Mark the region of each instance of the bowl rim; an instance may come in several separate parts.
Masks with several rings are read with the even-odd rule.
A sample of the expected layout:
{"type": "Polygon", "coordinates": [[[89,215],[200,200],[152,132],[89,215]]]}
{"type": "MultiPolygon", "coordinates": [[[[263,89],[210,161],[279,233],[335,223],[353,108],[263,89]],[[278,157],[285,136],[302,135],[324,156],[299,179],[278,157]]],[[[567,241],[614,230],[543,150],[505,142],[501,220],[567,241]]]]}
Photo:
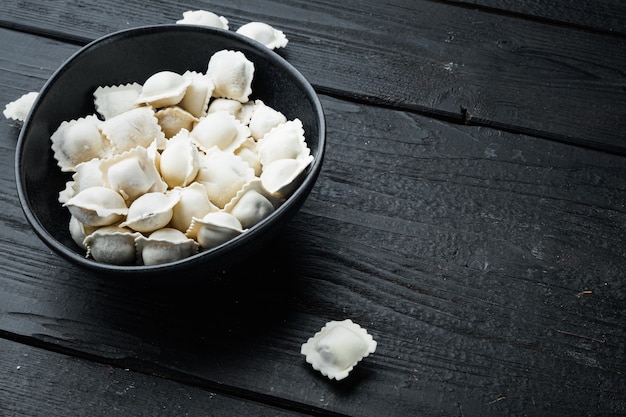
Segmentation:
{"type": "Polygon", "coordinates": [[[224,257],[224,262],[217,262],[216,269],[222,270],[223,263],[228,263],[228,254],[238,246],[253,246],[254,240],[258,235],[265,233],[268,238],[274,233],[269,233],[281,212],[290,211],[293,215],[304,202],[314,185],[321,170],[326,144],[326,123],[324,111],[318,96],[311,84],[298,70],[279,54],[257,41],[230,30],[197,25],[175,24],[157,24],[140,26],[109,33],[90,42],[69,56],[52,74],[45,82],[22,125],[18,138],[15,156],[15,171],[16,185],[19,201],[27,221],[38,236],[45,244],[62,257],[79,266],[101,273],[116,275],[143,275],[182,270],[206,264],[209,259],[224,257]],[[69,248],[54,237],[44,226],[36,215],[25,189],[25,175],[22,170],[26,137],[32,120],[37,113],[40,103],[56,81],[78,58],[102,44],[122,38],[162,31],[179,31],[200,32],[225,37],[247,45],[269,61],[282,67],[303,90],[305,95],[310,101],[314,111],[318,132],[318,141],[314,159],[309,167],[303,180],[292,194],[272,214],[255,225],[244,233],[218,246],[176,261],[154,265],[118,265],[102,263],[86,257],[69,248]]]}

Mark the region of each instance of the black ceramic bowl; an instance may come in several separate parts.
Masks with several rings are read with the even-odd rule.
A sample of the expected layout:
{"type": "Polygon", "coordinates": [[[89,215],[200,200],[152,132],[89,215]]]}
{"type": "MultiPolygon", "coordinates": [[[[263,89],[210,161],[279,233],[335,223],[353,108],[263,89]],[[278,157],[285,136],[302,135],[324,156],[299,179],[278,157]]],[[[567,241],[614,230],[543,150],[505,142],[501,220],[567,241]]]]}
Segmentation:
{"type": "Polygon", "coordinates": [[[257,42],[230,31],[190,25],[159,25],[126,30],[108,35],[89,44],[70,57],[52,76],[43,87],[22,128],[17,147],[16,158],[17,191],[27,219],[37,234],[49,247],[73,263],[104,273],[143,275],[169,273],[193,267],[201,267],[207,271],[218,271],[243,260],[267,242],[287,220],[295,214],[309,194],[319,174],[325,149],[325,120],[319,100],[313,89],[303,76],[278,54],[257,42]],[[211,55],[222,48],[242,51],[255,67],[251,99],[261,99],[268,105],[282,112],[290,120],[298,117],[303,123],[307,143],[315,159],[298,188],[274,213],[239,236],[218,247],[175,262],[152,266],[141,265],[121,266],[105,264],[86,258],[84,251],[75,244],[69,233],[69,211],[58,202],[59,193],[72,175],[60,171],[51,149],[50,137],[62,121],[71,120],[94,113],[93,92],[99,86],[123,84],[131,82],[143,83],[149,76],[159,71],[168,70],[180,73],[190,70],[205,72],[211,55]]]}

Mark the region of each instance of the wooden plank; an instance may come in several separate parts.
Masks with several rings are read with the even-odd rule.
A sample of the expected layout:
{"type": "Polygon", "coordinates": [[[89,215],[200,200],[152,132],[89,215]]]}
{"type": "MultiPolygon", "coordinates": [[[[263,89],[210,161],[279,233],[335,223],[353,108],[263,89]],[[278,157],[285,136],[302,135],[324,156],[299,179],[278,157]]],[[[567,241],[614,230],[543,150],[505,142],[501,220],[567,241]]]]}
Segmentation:
{"type": "MultiPolygon", "coordinates": [[[[292,41],[281,53],[309,79],[320,92],[366,102],[400,107],[433,116],[453,119],[465,123],[488,126],[622,153],[626,152],[626,99],[624,94],[626,55],[614,52],[626,50],[626,38],[558,25],[442,2],[396,0],[383,3],[371,0],[352,5],[343,2],[339,10],[336,2],[268,2],[218,1],[204,7],[229,18],[232,30],[249,21],[262,20],[283,29],[292,41]]],[[[113,31],[149,24],[175,23],[186,9],[175,2],[164,1],[147,8],[138,2],[110,0],[86,5],[64,2],[8,1],[0,25],[15,27],[83,43],[113,31]]]]}
{"type": "Polygon", "coordinates": [[[447,2],[494,11],[507,14],[516,14],[520,16],[535,19],[549,23],[573,26],[588,30],[603,32],[621,36],[626,35],[626,4],[620,0],[600,0],[580,1],[558,0],[547,1],[535,0],[442,0],[447,2]]]}
{"type": "MultiPolygon", "coordinates": [[[[135,286],[80,270],[54,255],[30,231],[20,211],[14,189],[6,188],[0,200],[0,251],[0,331],[49,349],[192,384],[200,383],[214,391],[319,414],[382,415],[491,415],[534,414],[569,415],[583,409],[599,414],[619,414],[624,408],[626,327],[621,313],[626,284],[621,277],[626,263],[622,247],[626,221],[624,198],[626,158],[484,128],[457,126],[405,112],[357,104],[322,96],[328,122],[329,149],[321,177],[306,205],[272,244],[231,271],[185,286],[135,286]],[[300,345],[328,320],[350,318],[366,327],[380,343],[376,353],[359,364],[353,375],[341,383],[330,382],[310,368],[299,353],[300,345]]],[[[0,164],[11,167],[16,128],[7,121],[0,123],[0,164]]],[[[0,69],[0,79],[16,79],[28,90],[43,82],[34,68],[20,76],[9,58],[0,69]]],[[[13,182],[13,170],[2,170],[2,185],[13,182]]],[[[0,102],[11,98],[16,89],[1,89],[0,102]]],[[[36,42],[28,55],[37,57],[36,42]]]]}
{"type": "MultiPolygon", "coordinates": [[[[63,62],[79,49],[79,46],[62,43],[38,36],[25,36],[19,32],[0,29],[0,35],[4,42],[1,48],[3,54],[0,58],[0,66],[2,73],[0,80],[0,88],[6,92],[0,105],[0,109],[4,110],[6,104],[11,101],[30,91],[39,91],[43,86],[45,82],[63,62]],[[36,50],[36,56],[28,54],[36,50]]],[[[3,141],[3,145],[15,149],[15,139],[11,142],[3,141]]],[[[1,119],[5,120],[4,116],[0,115],[1,119]]],[[[20,127],[15,122],[14,127],[20,127]]]]}
{"type": "Polygon", "coordinates": [[[117,415],[138,416],[142,415],[163,416],[210,415],[214,416],[239,415],[270,416],[294,416],[303,414],[290,412],[250,401],[243,401],[214,392],[157,377],[51,352],[0,338],[0,349],[2,356],[0,367],[3,376],[0,380],[0,416],[61,416],[78,415],[86,417],[117,415]]]}

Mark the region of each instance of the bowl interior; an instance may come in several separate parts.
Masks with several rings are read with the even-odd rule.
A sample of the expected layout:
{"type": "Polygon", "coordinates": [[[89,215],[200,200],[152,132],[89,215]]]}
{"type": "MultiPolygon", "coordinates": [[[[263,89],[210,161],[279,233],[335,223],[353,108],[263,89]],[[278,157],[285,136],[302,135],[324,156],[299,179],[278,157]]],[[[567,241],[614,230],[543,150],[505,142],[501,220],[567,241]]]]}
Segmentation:
{"type": "Polygon", "coordinates": [[[321,106],[315,92],[301,74],[276,53],[257,43],[232,32],[198,26],[180,25],[160,25],[127,30],[106,36],[87,45],[67,60],[46,83],[25,122],[19,137],[16,158],[16,173],[18,193],[26,216],[35,231],[46,244],[63,256],[80,265],[105,272],[153,272],[210,263],[216,268],[222,268],[256,248],[272,235],[278,225],[294,215],[312,188],[321,167],[325,138],[325,122],[321,106]],[[307,143],[315,159],[302,183],[286,202],[270,216],[240,236],[216,248],[176,262],[153,266],[120,266],[103,264],[86,258],[83,250],[74,243],[68,231],[69,213],[58,201],[59,194],[72,174],[60,172],[50,146],[50,136],[62,122],[95,113],[93,93],[97,87],[137,82],[141,84],[156,71],[169,70],[181,73],[190,70],[205,72],[211,55],[222,49],[240,50],[254,63],[255,69],[251,99],[262,99],[265,103],[282,112],[289,119],[299,118],[303,122],[307,143]]]}

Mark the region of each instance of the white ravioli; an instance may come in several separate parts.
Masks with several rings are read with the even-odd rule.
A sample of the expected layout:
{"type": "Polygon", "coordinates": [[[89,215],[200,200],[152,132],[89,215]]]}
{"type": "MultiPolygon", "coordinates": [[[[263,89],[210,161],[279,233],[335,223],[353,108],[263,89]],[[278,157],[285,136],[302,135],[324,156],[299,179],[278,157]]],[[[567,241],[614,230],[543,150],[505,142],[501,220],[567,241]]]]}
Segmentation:
{"type": "Polygon", "coordinates": [[[5,110],[3,110],[3,114],[7,119],[11,119],[19,121],[24,121],[31,109],[34,103],[38,96],[39,92],[30,92],[23,95],[16,100],[9,103],[5,106],[5,110]]]}
{"type": "MultiPolygon", "coordinates": [[[[210,202],[206,189],[203,185],[197,182],[194,182],[186,187],[176,187],[173,191],[179,193],[179,199],[177,203],[173,208],[173,215],[169,225],[183,232],[187,232],[194,217],[201,218],[209,213],[219,211],[219,208],[210,202]]],[[[192,233],[187,235],[195,239],[197,237],[192,233]]]]}
{"type": "Polygon", "coordinates": [[[105,185],[121,194],[125,200],[133,201],[142,195],[149,192],[162,192],[167,189],[167,185],[162,179],[156,167],[153,159],[149,156],[146,148],[138,147],[101,161],[99,165],[105,185]]]}
{"type": "Polygon", "coordinates": [[[241,51],[225,50],[220,50],[213,54],[208,62],[207,74],[212,80],[215,87],[213,93],[214,97],[230,98],[244,103],[249,100],[249,96],[252,92],[251,86],[254,74],[254,65],[241,51]]]}
{"type": "Polygon", "coordinates": [[[159,109],[155,114],[155,115],[158,120],[158,123],[166,138],[170,138],[174,136],[182,129],[191,130],[198,120],[195,116],[182,108],[178,106],[170,106],[159,109]]]}
{"type": "Polygon", "coordinates": [[[229,212],[238,219],[244,229],[250,228],[264,219],[274,212],[274,200],[263,188],[260,180],[257,178],[246,184],[228,204],[224,207],[224,211],[229,212]]]}
{"type": "Polygon", "coordinates": [[[261,43],[270,49],[274,49],[284,47],[288,44],[288,39],[281,30],[276,29],[267,23],[261,22],[250,22],[240,27],[236,32],[257,41],[261,43]]]}
{"type": "Polygon", "coordinates": [[[219,148],[220,150],[233,153],[249,136],[250,132],[249,128],[238,120],[232,115],[224,111],[210,113],[199,120],[190,133],[191,138],[198,147],[206,152],[213,147],[219,148]]]}
{"type": "Polygon", "coordinates": [[[197,253],[199,245],[195,240],[189,238],[179,230],[171,228],[162,228],[151,233],[146,237],[142,235],[138,236],[135,241],[138,258],[145,265],[154,265],[177,261],[197,253]]]}
{"type": "Polygon", "coordinates": [[[97,229],[85,238],[84,244],[87,248],[87,256],[92,258],[97,261],[109,264],[126,265],[135,263],[136,259],[136,250],[135,239],[141,235],[127,228],[112,225],[97,229]]]}
{"type": "Polygon", "coordinates": [[[169,139],[160,157],[160,172],[163,178],[170,188],[187,186],[194,180],[198,172],[200,163],[200,155],[198,149],[192,142],[188,131],[184,129],[170,139],[169,139]]]}
{"type": "Polygon", "coordinates": [[[132,109],[139,106],[135,103],[141,92],[142,86],[137,83],[129,83],[124,85],[108,86],[100,86],[93,92],[95,109],[105,120],[132,109]]]}
{"type": "Polygon", "coordinates": [[[223,208],[237,193],[242,187],[254,177],[254,171],[247,163],[237,156],[232,153],[221,151],[215,147],[209,150],[204,158],[202,158],[196,181],[204,185],[207,191],[210,201],[218,207],[223,208]]]}
{"type": "Polygon", "coordinates": [[[104,156],[110,152],[110,147],[108,142],[102,134],[99,128],[101,121],[94,115],[90,115],[85,117],[69,121],[63,121],[51,136],[51,147],[58,165],[63,172],[74,172],[77,165],[95,158],[99,158],[104,156]]]}
{"type": "Polygon", "coordinates": [[[182,24],[197,25],[217,28],[227,30],[229,29],[228,20],[223,16],[219,16],[213,12],[202,10],[192,10],[183,12],[183,19],[177,21],[176,24],[182,24]]]}
{"type": "Polygon", "coordinates": [[[375,351],[377,344],[366,330],[350,320],[350,318],[342,321],[330,321],[317,333],[301,346],[301,353],[306,356],[306,361],[312,365],[314,369],[319,371],[330,379],[340,380],[346,378],[355,365],[364,358],[375,351]]]}
{"type": "Polygon", "coordinates": [[[312,155],[302,160],[292,159],[280,159],[276,160],[264,167],[260,178],[264,188],[270,193],[279,197],[286,199],[296,188],[305,174],[307,168],[313,160],[312,155]]]}
{"type": "Polygon", "coordinates": [[[178,201],[178,194],[172,194],[168,195],[161,192],[150,192],[140,196],[129,206],[126,219],[120,226],[127,227],[139,232],[152,232],[167,226],[173,215],[173,208],[178,201]]]}
{"type": "Polygon", "coordinates": [[[153,108],[149,107],[138,107],[117,115],[101,123],[102,132],[105,136],[112,144],[116,152],[120,153],[134,148],[138,146],[147,148],[156,139],[158,148],[162,148],[166,139],[159,125],[153,108]]]}
{"type": "Polygon", "coordinates": [[[239,156],[253,168],[254,172],[257,177],[261,175],[262,171],[262,166],[260,158],[258,152],[257,147],[257,143],[252,137],[248,137],[235,151],[235,155],[239,156]]]}
{"type": "Polygon", "coordinates": [[[104,179],[100,167],[101,159],[93,159],[89,161],[78,165],[77,164],[76,171],[72,176],[72,180],[66,183],[66,188],[59,193],[59,203],[65,203],[75,195],[84,190],[91,187],[101,186],[105,186],[104,179]]]}
{"type": "Polygon", "coordinates": [[[171,71],[160,71],[150,76],[143,84],[141,94],[136,98],[136,103],[141,104],[148,104],[155,108],[171,106],[178,104],[183,98],[189,86],[192,82],[191,79],[175,72],[171,71]]]}
{"type": "Polygon", "coordinates": [[[185,94],[179,104],[179,106],[198,118],[206,115],[214,87],[213,80],[205,74],[192,71],[186,71],[183,76],[190,79],[191,83],[187,89],[185,94]]]}
{"type": "Polygon", "coordinates": [[[253,113],[249,122],[249,127],[253,138],[257,140],[261,139],[264,135],[274,128],[287,122],[287,120],[283,113],[280,112],[267,105],[262,100],[256,100],[254,106],[253,113]]]}
{"type": "Polygon", "coordinates": [[[202,218],[193,218],[190,228],[186,234],[197,236],[197,240],[201,247],[205,249],[216,247],[230,240],[243,233],[243,228],[240,222],[232,214],[222,211],[209,213],[202,218]]]}
{"type": "Polygon", "coordinates": [[[87,236],[99,228],[98,227],[88,226],[77,220],[74,216],[70,216],[69,229],[70,235],[76,244],[83,250],[87,251],[88,249],[84,241],[87,236]]]}
{"type": "Polygon", "coordinates": [[[122,196],[112,189],[105,187],[89,187],[69,199],[64,205],[77,220],[82,223],[89,226],[103,226],[110,225],[119,221],[128,213],[128,209],[122,196]]]}
{"type": "Polygon", "coordinates": [[[304,131],[302,123],[298,118],[281,124],[273,128],[258,141],[258,150],[261,162],[264,167],[279,159],[305,159],[310,155],[310,150],[305,141],[304,131]]]}

